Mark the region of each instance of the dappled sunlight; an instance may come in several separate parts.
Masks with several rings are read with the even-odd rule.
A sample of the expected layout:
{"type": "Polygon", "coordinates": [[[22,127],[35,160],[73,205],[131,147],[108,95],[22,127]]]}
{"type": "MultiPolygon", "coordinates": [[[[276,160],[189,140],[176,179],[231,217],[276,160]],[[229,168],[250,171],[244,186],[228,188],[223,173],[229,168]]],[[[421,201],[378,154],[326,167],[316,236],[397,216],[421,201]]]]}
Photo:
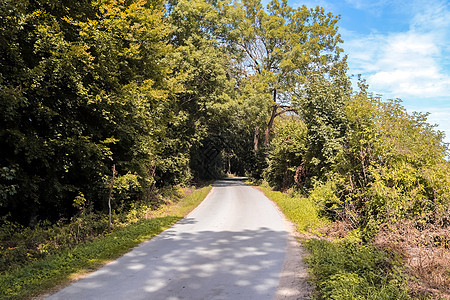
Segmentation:
{"type": "Polygon", "coordinates": [[[49,298],[53,299],[169,299],[272,299],[276,293],[284,260],[288,234],[278,213],[264,195],[239,181],[216,181],[212,194],[195,210],[186,218],[153,239],[143,243],[126,255],[66,289],[49,298]]]}
{"type": "MultiPolygon", "coordinates": [[[[51,299],[61,299],[76,298],[95,290],[96,294],[115,299],[123,299],[127,297],[149,299],[164,299],[168,293],[175,299],[186,297],[190,299],[214,299],[214,295],[221,295],[227,299],[239,298],[252,299],[271,299],[275,293],[279,280],[279,275],[284,257],[286,238],[286,232],[273,231],[266,228],[262,228],[258,230],[247,230],[239,232],[228,231],[222,232],[204,231],[195,233],[179,232],[169,229],[156,239],[142,244],[133,251],[76,284],[77,290],[66,290],[63,296],[54,295],[51,299]]],[[[178,227],[184,225],[179,222],[178,227]]]]}

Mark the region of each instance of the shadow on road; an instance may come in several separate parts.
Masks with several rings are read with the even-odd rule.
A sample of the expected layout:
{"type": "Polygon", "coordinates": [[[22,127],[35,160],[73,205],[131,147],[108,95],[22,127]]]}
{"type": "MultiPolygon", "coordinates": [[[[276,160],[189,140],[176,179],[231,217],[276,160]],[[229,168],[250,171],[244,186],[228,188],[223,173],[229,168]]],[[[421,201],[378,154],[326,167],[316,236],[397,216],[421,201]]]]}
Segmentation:
{"type": "Polygon", "coordinates": [[[226,187],[239,186],[243,186],[247,185],[240,180],[233,178],[225,179],[223,179],[215,181],[213,185],[215,187],[226,187]]]}
{"type": "MultiPolygon", "coordinates": [[[[143,243],[133,251],[59,293],[53,295],[50,299],[214,299],[272,299],[278,283],[280,270],[279,261],[284,259],[285,232],[279,232],[263,228],[256,230],[247,230],[238,232],[226,231],[221,232],[205,231],[191,233],[185,232],[180,232],[170,229],[153,240],[143,243]]],[[[178,223],[178,226],[189,226],[189,218],[178,223]]]]}

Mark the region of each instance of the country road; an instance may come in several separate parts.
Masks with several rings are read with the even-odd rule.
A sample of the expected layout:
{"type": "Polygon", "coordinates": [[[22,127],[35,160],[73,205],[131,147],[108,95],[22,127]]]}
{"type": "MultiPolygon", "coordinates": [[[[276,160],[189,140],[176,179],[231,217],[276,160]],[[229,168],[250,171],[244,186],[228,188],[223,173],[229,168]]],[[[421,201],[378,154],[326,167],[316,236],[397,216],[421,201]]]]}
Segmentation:
{"type": "Polygon", "coordinates": [[[289,231],[283,218],[272,203],[261,192],[238,181],[222,180],[215,183],[211,192],[203,202],[184,219],[171,228],[152,239],[143,243],[124,256],[51,296],[47,299],[122,299],[126,300],[141,299],[259,299],[274,299],[277,294],[279,298],[279,285],[286,257],[286,250],[289,243],[289,231]]]}

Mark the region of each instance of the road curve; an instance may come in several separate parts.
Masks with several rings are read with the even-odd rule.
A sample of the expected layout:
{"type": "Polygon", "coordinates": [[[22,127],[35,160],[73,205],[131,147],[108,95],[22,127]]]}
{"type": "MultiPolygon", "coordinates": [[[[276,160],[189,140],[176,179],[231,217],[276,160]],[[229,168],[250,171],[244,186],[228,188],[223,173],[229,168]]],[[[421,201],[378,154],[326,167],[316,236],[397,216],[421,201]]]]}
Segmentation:
{"type": "Polygon", "coordinates": [[[183,220],[154,238],[141,244],[126,255],[49,297],[48,299],[123,299],[127,300],[140,299],[165,299],[169,300],[184,299],[259,299],[273,299],[276,294],[284,261],[288,237],[288,230],[283,218],[271,202],[260,192],[238,181],[222,180],[215,183],[211,192],[203,202],[183,220]]]}

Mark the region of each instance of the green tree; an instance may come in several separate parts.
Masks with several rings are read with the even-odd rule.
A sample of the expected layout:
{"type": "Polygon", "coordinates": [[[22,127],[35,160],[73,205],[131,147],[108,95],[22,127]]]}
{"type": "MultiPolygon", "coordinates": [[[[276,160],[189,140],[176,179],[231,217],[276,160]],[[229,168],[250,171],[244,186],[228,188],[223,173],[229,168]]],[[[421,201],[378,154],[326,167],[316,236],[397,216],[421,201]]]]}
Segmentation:
{"type": "Polygon", "coordinates": [[[267,159],[268,165],[265,171],[265,178],[270,185],[275,188],[281,190],[285,190],[292,187],[301,187],[307,174],[307,165],[305,160],[307,129],[305,124],[298,116],[292,115],[280,119],[275,123],[274,132],[274,137],[270,145],[267,159]]]}
{"type": "Polygon", "coordinates": [[[165,41],[169,29],[163,19],[163,3],[158,1],[79,1],[73,3],[46,1],[37,2],[7,1],[1,12],[1,40],[10,42],[1,44],[1,107],[0,146],[5,154],[0,158],[1,178],[1,216],[8,216],[23,223],[34,223],[38,218],[55,220],[70,217],[74,212],[72,202],[80,192],[98,208],[103,208],[107,194],[105,186],[110,172],[110,167],[114,162],[122,176],[132,172],[138,174],[141,188],[140,195],[152,184],[154,174],[150,171],[161,152],[157,138],[164,139],[165,128],[172,119],[167,109],[170,96],[179,89],[170,75],[171,66],[165,59],[170,48],[165,41]]]}
{"type": "Polygon", "coordinates": [[[351,97],[345,108],[348,129],[346,133],[344,146],[337,159],[334,170],[334,176],[329,179],[335,182],[335,194],[340,195],[339,208],[342,212],[340,216],[357,216],[353,225],[364,227],[369,236],[375,234],[383,223],[394,224],[404,219],[413,220],[419,229],[434,224],[443,224],[450,202],[449,180],[448,171],[450,166],[445,159],[448,154],[448,147],[443,141],[443,133],[435,130],[427,121],[427,114],[415,113],[409,114],[398,99],[385,101],[367,92],[367,88],[363,83],[362,90],[351,97]]]}
{"type": "Polygon", "coordinates": [[[272,0],[264,10],[260,0],[245,0],[243,1],[236,1],[222,7],[229,30],[228,35],[230,43],[235,50],[236,58],[240,59],[243,70],[251,76],[256,76],[265,86],[266,92],[271,93],[272,99],[264,130],[264,143],[268,146],[270,132],[272,131],[274,119],[286,111],[295,110],[294,102],[299,102],[304,95],[304,91],[307,86],[312,74],[332,75],[336,65],[342,65],[340,54],[342,50],[338,45],[342,41],[337,31],[336,23],[338,18],[318,7],[312,10],[304,6],[295,9],[287,5],[287,1],[272,0]]]}
{"type": "Polygon", "coordinates": [[[183,77],[184,91],[177,96],[177,104],[175,108],[185,113],[187,117],[186,127],[190,130],[183,135],[193,137],[192,147],[190,153],[191,167],[196,178],[216,178],[223,175],[228,169],[228,162],[233,171],[243,173],[250,164],[242,164],[248,151],[249,140],[253,141],[253,132],[246,132],[246,121],[253,122],[258,111],[252,111],[250,115],[245,115],[242,111],[249,100],[241,96],[248,89],[242,86],[239,69],[228,46],[222,37],[224,30],[223,15],[215,4],[204,0],[183,1],[171,1],[168,11],[169,19],[173,29],[170,41],[176,48],[174,52],[175,66],[175,72],[183,77]]]}
{"type": "Polygon", "coordinates": [[[307,129],[306,153],[305,157],[307,164],[309,175],[319,180],[323,180],[339,161],[345,142],[347,124],[345,112],[345,108],[351,94],[351,88],[349,78],[344,74],[345,68],[337,69],[335,76],[329,79],[324,78],[320,75],[311,77],[303,96],[299,100],[298,104],[299,108],[299,112],[306,125],[307,129]]]}

